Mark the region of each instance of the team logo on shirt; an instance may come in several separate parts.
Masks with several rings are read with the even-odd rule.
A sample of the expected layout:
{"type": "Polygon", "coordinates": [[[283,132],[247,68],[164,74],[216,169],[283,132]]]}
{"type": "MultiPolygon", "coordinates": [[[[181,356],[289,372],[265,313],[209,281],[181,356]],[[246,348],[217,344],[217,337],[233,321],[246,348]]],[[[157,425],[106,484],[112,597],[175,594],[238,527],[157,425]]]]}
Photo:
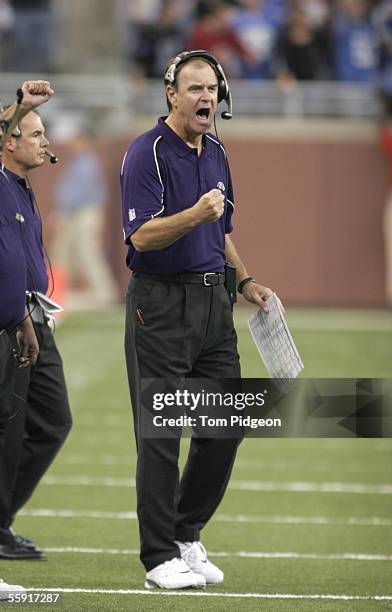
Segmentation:
{"type": "Polygon", "coordinates": [[[225,186],[223,182],[221,181],[220,180],[217,184],[217,188],[223,192],[221,193],[225,192],[225,186]]]}
{"type": "Polygon", "coordinates": [[[134,207],[133,209],[129,209],[128,214],[129,218],[129,222],[132,222],[136,217],[136,213],[134,207]]]}

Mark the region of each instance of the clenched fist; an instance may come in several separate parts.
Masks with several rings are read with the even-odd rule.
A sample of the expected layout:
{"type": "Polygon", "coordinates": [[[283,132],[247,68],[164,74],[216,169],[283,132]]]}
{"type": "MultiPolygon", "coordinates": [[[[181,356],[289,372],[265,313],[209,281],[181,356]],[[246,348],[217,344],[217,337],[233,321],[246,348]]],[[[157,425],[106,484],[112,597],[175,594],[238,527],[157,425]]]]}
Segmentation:
{"type": "Polygon", "coordinates": [[[27,107],[31,108],[39,105],[49,100],[49,98],[54,95],[54,91],[48,81],[40,80],[35,81],[25,81],[21,87],[23,94],[23,98],[21,102],[22,107],[27,107]]]}
{"type": "Polygon", "coordinates": [[[221,217],[224,211],[224,196],[219,189],[213,189],[202,196],[194,206],[195,211],[198,215],[200,224],[206,224],[214,222],[221,217]]]}

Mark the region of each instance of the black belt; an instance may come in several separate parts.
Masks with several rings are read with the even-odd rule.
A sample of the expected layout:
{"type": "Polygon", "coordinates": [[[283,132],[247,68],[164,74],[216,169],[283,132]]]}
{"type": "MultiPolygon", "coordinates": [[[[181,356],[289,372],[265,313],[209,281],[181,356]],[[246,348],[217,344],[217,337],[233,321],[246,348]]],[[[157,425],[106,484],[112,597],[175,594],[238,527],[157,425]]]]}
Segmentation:
{"type": "Polygon", "coordinates": [[[202,273],[190,273],[186,272],[177,274],[150,274],[138,272],[133,272],[133,275],[138,278],[141,278],[146,280],[155,281],[178,284],[199,284],[205,286],[210,286],[223,285],[225,281],[225,274],[223,273],[212,272],[202,273]]]}

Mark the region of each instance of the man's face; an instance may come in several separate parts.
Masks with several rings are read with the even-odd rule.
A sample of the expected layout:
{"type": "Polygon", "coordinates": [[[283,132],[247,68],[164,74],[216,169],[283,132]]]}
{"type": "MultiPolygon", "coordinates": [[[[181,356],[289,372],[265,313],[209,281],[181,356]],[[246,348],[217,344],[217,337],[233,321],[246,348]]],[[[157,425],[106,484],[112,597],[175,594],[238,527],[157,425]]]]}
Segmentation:
{"type": "Polygon", "coordinates": [[[45,129],[39,116],[33,112],[29,112],[19,123],[19,128],[22,136],[12,139],[14,144],[13,159],[14,163],[24,170],[27,171],[40,166],[45,162],[45,151],[49,143],[45,136],[45,129]]]}
{"type": "Polygon", "coordinates": [[[365,18],[367,11],[367,7],[366,3],[362,0],[345,0],[343,4],[344,9],[351,19],[358,20],[365,18]]]}
{"type": "Polygon", "coordinates": [[[178,75],[177,80],[177,89],[168,85],[167,92],[172,105],[172,109],[171,114],[177,125],[184,133],[192,137],[206,133],[211,127],[217,106],[217,92],[218,86],[217,77],[213,68],[206,61],[194,60],[184,65],[178,75]]]}

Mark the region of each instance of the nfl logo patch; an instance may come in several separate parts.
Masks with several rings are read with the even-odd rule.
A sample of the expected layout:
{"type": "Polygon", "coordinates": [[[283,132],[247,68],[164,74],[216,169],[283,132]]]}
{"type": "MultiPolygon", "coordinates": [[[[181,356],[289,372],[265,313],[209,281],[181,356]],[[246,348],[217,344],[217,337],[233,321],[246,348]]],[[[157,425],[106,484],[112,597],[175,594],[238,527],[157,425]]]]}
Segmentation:
{"type": "Polygon", "coordinates": [[[136,213],[134,207],[133,209],[129,209],[129,221],[132,222],[136,217],[136,213]]]}

